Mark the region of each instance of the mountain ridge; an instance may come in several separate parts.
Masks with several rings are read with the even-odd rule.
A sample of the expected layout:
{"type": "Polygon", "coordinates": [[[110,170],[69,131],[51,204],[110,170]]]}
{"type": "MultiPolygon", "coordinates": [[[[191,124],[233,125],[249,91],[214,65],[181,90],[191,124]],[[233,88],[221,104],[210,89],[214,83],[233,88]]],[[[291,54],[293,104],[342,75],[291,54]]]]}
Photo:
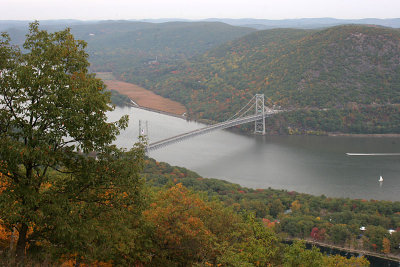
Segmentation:
{"type": "Polygon", "coordinates": [[[190,61],[173,66],[161,66],[145,71],[141,74],[128,75],[128,81],[141,84],[164,96],[185,104],[193,117],[220,120],[226,119],[240,107],[241,103],[256,93],[264,93],[269,103],[281,106],[286,109],[297,110],[296,114],[281,115],[272,131],[288,133],[291,128],[299,128],[301,132],[362,132],[369,133],[396,132],[400,131],[397,105],[400,101],[400,30],[375,26],[353,25],[343,25],[320,30],[278,29],[255,32],[222,45],[190,61]]]}
{"type": "MultiPolygon", "coordinates": [[[[194,20],[196,19],[169,18],[149,19],[134,19],[112,20],[85,20],[71,19],[49,20],[40,20],[41,24],[45,26],[52,25],[56,25],[66,27],[71,27],[75,25],[84,25],[116,21],[135,22],[159,23],[172,22],[222,22],[234,26],[251,27],[260,30],[276,28],[301,28],[306,29],[330,27],[339,25],[350,24],[365,24],[378,25],[395,28],[400,28],[400,18],[374,18],[352,19],[341,19],[326,17],[324,18],[306,18],[284,19],[277,19],[273,20],[269,19],[241,18],[210,18],[194,20]]],[[[11,28],[22,27],[26,28],[29,22],[33,22],[33,20],[0,20],[0,32],[11,28]]]]}

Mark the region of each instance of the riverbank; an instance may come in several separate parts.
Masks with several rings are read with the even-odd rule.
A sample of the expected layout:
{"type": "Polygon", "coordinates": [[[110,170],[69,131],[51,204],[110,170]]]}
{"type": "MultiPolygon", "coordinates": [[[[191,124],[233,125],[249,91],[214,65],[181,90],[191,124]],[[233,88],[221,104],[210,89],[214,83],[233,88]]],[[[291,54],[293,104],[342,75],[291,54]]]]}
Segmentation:
{"type": "Polygon", "coordinates": [[[357,255],[366,255],[372,257],[374,257],[386,260],[395,261],[400,263],[400,254],[395,254],[391,253],[386,255],[381,253],[377,253],[372,251],[358,249],[352,248],[348,248],[332,244],[321,242],[320,242],[310,239],[288,238],[283,239],[286,241],[292,242],[298,240],[302,240],[306,242],[308,244],[326,248],[338,250],[357,255]]]}
{"type": "Polygon", "coordinates": [[[337,133],[328,133],[328,136],[337,137],[343,136],[348,137],[370,137],[385,138],[389,137],[392,138],[396,138],[400,137],[400,134],[355,134],[337,133]]]}
{"type": "Polygon", "coordinates": [[[113,77],[112,73],[96,73],[97,77],[103,80],[108,89],[117,91],[119,93],[127,96],[136,104],[141,108],[160,113],[170,115],[181,117],[187,112],[186,107],[180,103],[164,97],[158,95],[146,89],[135,84],[125,82],[117,80],[113,77]]]}
{"type": "MultiPolygon", "coordinates": [[[[132,101],[134,107],[161,114],[188,120],[186,107],[180,103],[164,97],[157,95],[151,91],[137,85],[117,80],[115,78],[111,72],[100,72],[96,74],[98,78],[102,79],[108,88],[116,91],[121,94],[128,96],[132,101]]],[[[329,132],[324,135],[332,137],[362,137],[391,138],[400,138],[400,134],[362,134],[340,133],[329,133],[329,132]]],[[[218,122],[205,119],[200,119],[202,118],[194,120],[198,122],[209,125],[218,122]]],[[[250,134],[237,127],[228,130],[234,132],[247,135],[250,134]]]]}

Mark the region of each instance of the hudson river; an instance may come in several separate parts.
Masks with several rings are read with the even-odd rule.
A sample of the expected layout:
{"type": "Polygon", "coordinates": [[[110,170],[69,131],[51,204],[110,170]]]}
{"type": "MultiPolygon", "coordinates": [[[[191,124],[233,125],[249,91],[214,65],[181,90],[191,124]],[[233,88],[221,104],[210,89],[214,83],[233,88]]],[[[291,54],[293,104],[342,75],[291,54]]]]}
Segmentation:
{"type": "MultiPolygon", "coordinates": [[[[173,165],[185,167],[198,173],[203,177],[223,179],[246,187],[257,188],[270,188],[336,197],[340,197],[400,201],[400,156],[346,156],[346,152],[359,153],[400,153],[400,138],[392,138],[305,136],[265,136],[245,135],[233,133],[226,130],[220,130],[202,136],[198,136],[151,152],[149,156],[159,161],[163,161],[173,165]],[[381,174],[384,182],[377,182],[381,174]]],[[[109,115],[110,120],[114,120],[125,114],[130,115],[130,123],[128,128],[123,131],[116,142],[117,146],[129,148],[137,141],[139,120],[148,121],[150,143],[156,141],[205,126],[196,122],[189,122],[182,119],[157,113],[130,107],[121,108],[117,107],[115,111],[109,115]]]]}

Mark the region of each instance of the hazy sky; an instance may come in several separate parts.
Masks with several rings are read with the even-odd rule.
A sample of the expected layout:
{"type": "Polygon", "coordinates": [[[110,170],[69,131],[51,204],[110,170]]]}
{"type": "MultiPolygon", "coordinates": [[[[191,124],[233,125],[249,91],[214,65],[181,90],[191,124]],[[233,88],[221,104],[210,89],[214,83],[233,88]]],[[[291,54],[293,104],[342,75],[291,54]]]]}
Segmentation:
{"type": "Polygon", "coordinates": [[[49,19],[80,19],[84,20],[99,19],[133,19],[156,18],[185,18],[192,19],[215,18],[249,18],[272,19],[303,18],[328,17],[341,18],[400,18],[400,0],[0,0],[0,20],[14,19],[18,20],[49,19]]]}

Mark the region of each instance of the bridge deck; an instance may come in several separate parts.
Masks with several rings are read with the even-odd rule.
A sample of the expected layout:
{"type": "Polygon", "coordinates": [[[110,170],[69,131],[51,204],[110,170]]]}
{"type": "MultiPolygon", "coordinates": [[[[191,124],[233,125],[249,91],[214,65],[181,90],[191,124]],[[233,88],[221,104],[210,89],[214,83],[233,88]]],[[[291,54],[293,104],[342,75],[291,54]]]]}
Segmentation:
{"type": "MultiPolygon", "coordinates": [[[[224,129],[238,125],[263,119],[263,114],[258,114],[256,115],[252,115],[219,123],[211,125],[198,129],[178,135],[168,138],[155,142],[149,144],[146,149],[148,151],[156,150],[156,149],[184,140],[195,136],[204,134],[215,130],[224,129]]],[[[264,114],[264,118],[276,113],[280,111],[270,111],[264,114]]]]}

